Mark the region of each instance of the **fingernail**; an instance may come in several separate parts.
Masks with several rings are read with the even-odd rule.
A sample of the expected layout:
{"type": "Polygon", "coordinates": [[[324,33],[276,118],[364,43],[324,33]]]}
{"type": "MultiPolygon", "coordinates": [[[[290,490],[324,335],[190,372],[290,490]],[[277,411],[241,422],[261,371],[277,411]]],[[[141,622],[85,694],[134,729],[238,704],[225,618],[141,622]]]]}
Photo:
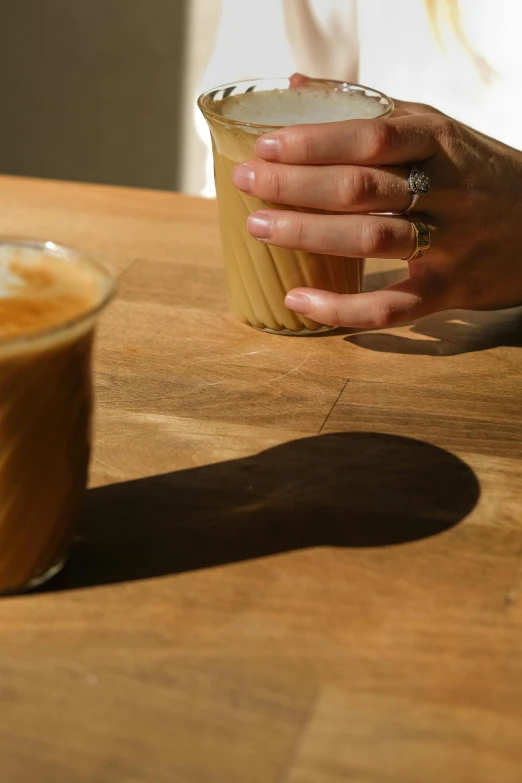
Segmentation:
{"type": "Polygon", "coordinates": [[[274,222],[272,215],[269,213],[260,211],[249,216],[247,223],[249,233],[254,237],[260,239],[267,239],[271,237],[273,232],[274,222]]]}
{"type": "Polygon", "coordinates": [[[291,310],[298,313],[304,314],[306,315],[309,309],[310,303],[309,299],[303,294],[296,294],[290,293],[286,295],[285,302],[286,307],[291,310]]]}
{"type": "Polygon", "coordinates": [[[281,149],[281,143],[279,137],[268,134],[259,138],[256,143],[256,152],[259,157],[269,161],[275,161],[279,160],[281,149]]]}
{"type": "Polygon", "coordinates": [[[236,166],[232,173],[232,180],[234,185],[240,190],[248,194],[252,192],[255,181],[255,172],[250,163],[243,163],[236,166]]]}

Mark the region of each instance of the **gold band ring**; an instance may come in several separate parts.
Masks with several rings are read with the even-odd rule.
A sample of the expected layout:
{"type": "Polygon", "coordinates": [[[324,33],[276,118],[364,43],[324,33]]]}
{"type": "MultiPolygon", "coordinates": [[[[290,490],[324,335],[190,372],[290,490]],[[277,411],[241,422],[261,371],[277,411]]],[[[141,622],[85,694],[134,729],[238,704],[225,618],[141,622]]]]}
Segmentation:
{"type": "Polygon", "coordinates": [[[411,255],[403,260],[407,261],[411,261],[419,258],[425,255],[426,252],[430,249],[431,241],[431,231],[425,223],[417,218],[407,218],[413,227],[415,235],[415,248],[411,255]]]}

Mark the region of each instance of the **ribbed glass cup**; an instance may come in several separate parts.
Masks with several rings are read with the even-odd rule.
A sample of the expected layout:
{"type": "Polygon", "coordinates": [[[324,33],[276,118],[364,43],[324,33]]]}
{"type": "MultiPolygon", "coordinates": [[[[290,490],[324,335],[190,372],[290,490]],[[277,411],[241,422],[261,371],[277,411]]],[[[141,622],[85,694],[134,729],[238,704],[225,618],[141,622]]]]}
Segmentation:
{"type": "MultiPolygon", "coordinates": [[[[234,187],[231,180],[232,171],[237,164],[255,157],[255,143],[258,136],[282,126],[267,126],[230,119],[220,113],[223,101],[232,96],[257,91],[289,89],[289,78],[245,80],[215,88],[198,97],[198,104],[209,125],[212,140],[218,211],[228,293],[231,310],[239,320],[255,328],[274,333],[300,335],[329,331],[332,327],[323,325],[287,309],[284,303],[286,294],[293,288],[306,287],[322,289],[344,294],[356,294],[362,290],[364,267],[364,260],[285,249],[259,242],[247,233],[246,224],[249,215],[256,210],[281,207],[241,192],[234,187]]],[[[316,80],[314,84],[346,93],[347,99],[354,95],[361,95],[377,103],[380,110],[378,117],[388,116],[393,109],[393,102],[380,92],[362,86],[339,82],[316,80]]],[[[284,210],[293,208],[285,205],[284,210]]]]}

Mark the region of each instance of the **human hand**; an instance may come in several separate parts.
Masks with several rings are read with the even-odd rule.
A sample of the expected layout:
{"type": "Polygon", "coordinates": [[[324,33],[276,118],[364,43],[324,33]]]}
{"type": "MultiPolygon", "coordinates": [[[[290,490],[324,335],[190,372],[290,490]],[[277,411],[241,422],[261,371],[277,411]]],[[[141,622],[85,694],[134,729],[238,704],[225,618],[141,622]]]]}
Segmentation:
{"type": "Polygon", "coordinates": [[[427,106],[397,101],[394,113],[389,118],[294,126],[260,136],[255,149],[259,158],[237,166],[232,177],[237,187],[265,201],[313,209],[316,213],[279,209],[254,212],[248,219],[248,232],[268,244],[319,253],[353,257],[409,258],[415,248],[415,233],[409,217],[419,217],[431,229],[431,246],[425,256],[409,262],[409,278],[377,292],[348,295],[303,288],[291,290],[286,299],[287,307],[323,324],[357,327],[381,327],[409,321],[437,311],[456,308],[482,310],[503,308],[522,304],[522,153],[485,136],[427,106]],[[408,173],[413,163],[430,176],[432,187],[428,196],[421,196],[407,217],[373,213],[403,212],[411,203],[412,194],[408,189],[408,173]]]}

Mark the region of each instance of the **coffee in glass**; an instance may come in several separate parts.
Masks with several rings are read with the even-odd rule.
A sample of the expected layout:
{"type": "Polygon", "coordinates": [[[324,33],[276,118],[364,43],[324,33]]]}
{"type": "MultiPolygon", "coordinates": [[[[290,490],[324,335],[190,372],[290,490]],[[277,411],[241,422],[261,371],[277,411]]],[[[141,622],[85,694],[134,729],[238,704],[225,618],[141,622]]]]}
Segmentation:
{"type": "Polygon", "coordinates": [[[51,243],[0,240],[0,593],[29,589],[47,580],[61,568],[74,533],[85,492],[89,459],[92,402],[91,357],[95,324],[101,312],[115,293],[114,275],[104,262],[87,254],[51,243]]]}

